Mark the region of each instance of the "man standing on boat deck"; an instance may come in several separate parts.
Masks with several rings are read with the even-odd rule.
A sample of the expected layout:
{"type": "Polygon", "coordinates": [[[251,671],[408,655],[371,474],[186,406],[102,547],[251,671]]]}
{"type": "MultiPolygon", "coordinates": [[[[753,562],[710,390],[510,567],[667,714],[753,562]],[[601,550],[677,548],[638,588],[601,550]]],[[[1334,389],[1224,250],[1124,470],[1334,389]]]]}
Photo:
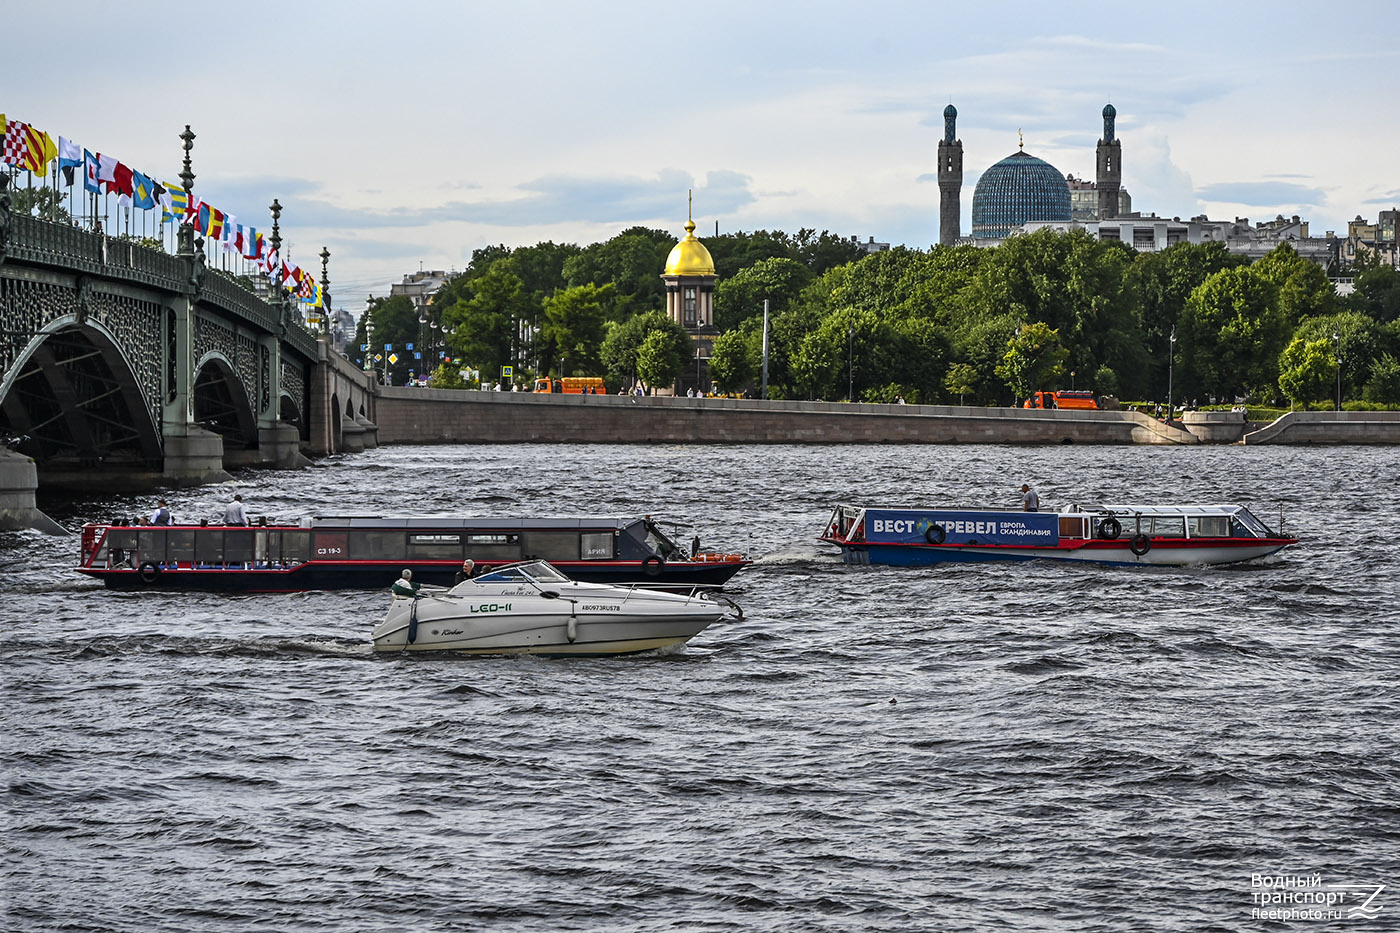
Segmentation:
{"type": "Polygon", "coordinates": [[[173,525],[173,516],[164,499],[159,499],[157,507],[153,512],[148,522],[151,525],[173,525]]]}
{"type": "Polygon", "coordinates": [[[228,526],[246,526],[249,524],[247,515],[240,494],[236,494],[231,503],[227,506],[225,515],[224,524],[228,526]]]}
{"type": "Polygon", "coordinates": [[[1023,494],[1022,501],[1022,506],[1024,511],[1033,512],[1037,512],[1039,507],[1039,502],[1037,493],[1027,484],[1023,484],[1021,488],[1023,494]]]}

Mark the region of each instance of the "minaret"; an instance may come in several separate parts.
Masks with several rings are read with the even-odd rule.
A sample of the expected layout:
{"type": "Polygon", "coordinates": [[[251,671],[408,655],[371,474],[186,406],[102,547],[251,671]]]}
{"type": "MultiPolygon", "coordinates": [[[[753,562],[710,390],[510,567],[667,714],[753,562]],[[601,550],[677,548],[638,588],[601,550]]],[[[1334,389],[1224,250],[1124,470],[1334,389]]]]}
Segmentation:
{"type": "Polygon", "coordinates": [[[1104,123],[1103,137],[1097,143],[1096,187],[1098,195],[1098,220],[1117,218],[1122,177],[1121,164],[1121,144],[1115,137],[1114,123],[1116,111],[1111,103],[1105,106],[1102,112],[1104,123]]]}
{"type": "Polygon", "coordinates": [[[961,140],[956,139],[955,127],[957,111],[951,103],[944,109],[945,132],[944,139],[939,142],[937,175],[940,192],[940,245],[954,246],[960,236],[960,195],[963,179],[963,152],[961,140]]]}

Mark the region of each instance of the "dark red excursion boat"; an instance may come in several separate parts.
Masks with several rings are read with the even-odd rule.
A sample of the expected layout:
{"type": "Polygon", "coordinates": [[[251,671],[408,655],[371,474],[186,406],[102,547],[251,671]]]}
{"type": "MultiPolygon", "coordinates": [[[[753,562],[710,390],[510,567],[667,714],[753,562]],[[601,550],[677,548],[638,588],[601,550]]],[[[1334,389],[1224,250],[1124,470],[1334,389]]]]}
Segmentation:
{"type": "Polygon", "coordinates": [[[689,553],[669,538],[650,516],[640,518],[582,517],[532,519],[315,517],[293,524],[260,524],[255,526],[191,525],[87,524],[82,528],[80,572],[103,581],[108,587],[243,591],[291,591],[387,587],[408,568],[417,582],[445,585],[456,583],[468,558],[480,570],[530,559],[546,559],[574,580],[605,583],[634,582],[656,587],[723,584],[751,561],[736,553],[689,553]]]}

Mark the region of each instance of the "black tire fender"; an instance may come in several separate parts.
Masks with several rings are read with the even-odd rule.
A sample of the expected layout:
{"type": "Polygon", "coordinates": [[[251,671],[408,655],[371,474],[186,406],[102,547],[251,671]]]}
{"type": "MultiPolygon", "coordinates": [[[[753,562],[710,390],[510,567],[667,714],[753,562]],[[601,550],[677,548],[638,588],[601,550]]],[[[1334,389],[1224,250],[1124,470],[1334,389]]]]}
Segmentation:
{"type": "Polygon", "coordinates": [[[660,576],[664,569],[665,565],[665,561],[660,557],[656,555],[650,555],[642,561],[642,569],[647,576],[654,577],[660,576]]]}
{"type": "Polygon", "coordinates": [[[1122,531],[1121,523],[1115,518],[1111,517],[1107,517],[1100,522],[1099,527],[1099,537],[1106,540],[1118,538],[1122,531]]]}
{"type": "Polygon", "coordinates": [[[1131,538],[1129,543],[1130,549],[1135,556],[1144,556],[1151,548],[1151,542],[1147,535],[1142,533],[1138,533],[1131,538]]]}
{"type": "Polygon", "coordinates": [[[926,530],[924,534],[927,543],[935,545],[942,544],[946,538],[946,530],[944,526],[937,524],[931,524],[926,530]]]}
{"type": "Polygon", "coordinates": [[[153,561],[146,561],[141,563],[138,569],[138,574],[142,582],[149,585],[154,583],[159,575],[161,569],[153,561]]]}

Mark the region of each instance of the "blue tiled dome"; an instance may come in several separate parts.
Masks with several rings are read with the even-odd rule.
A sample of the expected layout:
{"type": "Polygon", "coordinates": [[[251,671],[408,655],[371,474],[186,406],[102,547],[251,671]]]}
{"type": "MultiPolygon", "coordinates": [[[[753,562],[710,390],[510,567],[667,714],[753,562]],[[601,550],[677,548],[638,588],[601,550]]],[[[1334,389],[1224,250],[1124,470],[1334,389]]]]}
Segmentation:
{"type": "Polygon", "coordinates": [[[1005,237],[1014,229],[1029,221],[1067,221],[1071,219],[1070,194],[1067,180],[1053,165],[1019,150],[990,167],[982,174],[975,187],[972,204],[972,236],[976,238],[1005,237]]]}

